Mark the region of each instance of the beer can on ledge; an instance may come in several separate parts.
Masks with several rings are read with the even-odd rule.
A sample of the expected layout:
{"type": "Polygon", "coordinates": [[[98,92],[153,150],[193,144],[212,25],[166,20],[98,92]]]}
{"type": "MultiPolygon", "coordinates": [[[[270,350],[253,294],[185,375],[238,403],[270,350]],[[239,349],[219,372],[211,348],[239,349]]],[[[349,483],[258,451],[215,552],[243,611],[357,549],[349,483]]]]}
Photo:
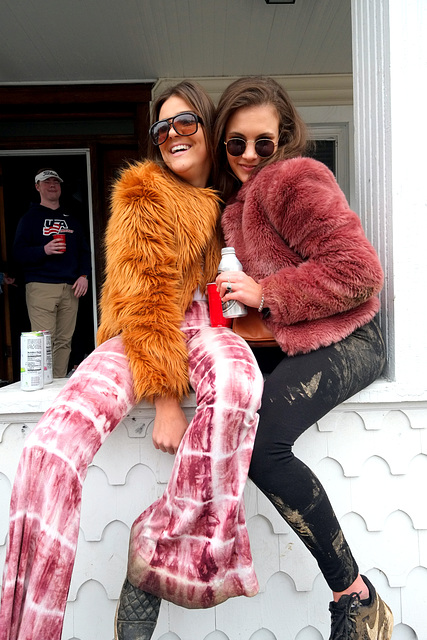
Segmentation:
{"type": "MultiPolygon", "coordinates": [[[[242,271],[243,269],[242,265],[237,258],[233,247],[226,247],[221,249],[221,260],[218,269],[218,273],[229,271],[242,271]]],[[[222,303],[223,314],[224,318],[233,318],[245,316],[247,315],[247,309],[245,305],[235,300],[229,300],[222,303]]]]}
{"type": "Polygon", "coordinates": [[[21,390],[29,391],[42,389],[44,385],[43,379],[44,373],[43,360],[44,340],[42,332],[23,332],[21,335],[21,366],[20,370],[21,386],[21,390]]]}

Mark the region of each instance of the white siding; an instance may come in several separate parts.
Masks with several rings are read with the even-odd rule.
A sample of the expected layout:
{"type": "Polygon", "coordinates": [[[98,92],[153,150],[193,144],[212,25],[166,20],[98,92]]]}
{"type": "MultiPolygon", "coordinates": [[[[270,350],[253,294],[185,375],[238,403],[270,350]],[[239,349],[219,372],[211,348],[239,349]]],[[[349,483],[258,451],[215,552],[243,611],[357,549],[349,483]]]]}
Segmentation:
{"type": "MultiPolygon", "coordinates": [[[[362,403],[356,397],[332,412],[301,437],[295,452],[310,465],[324,484],[362,571],[367,574],[394,611],[396,629],[393,640],[427,640],[427,629],[425,624],[427,565],[427,502],[424,497],[427,472],[427,403],[362,403]]],[[[101,448],[90,467],[84,486],[80,537],[65,619],[63,640],[112,640],[115,607],[125,573],[129,531],[136,516],[162,493],[170,472],[173,458],[154,450],[151,441],[153,410],[142,405],[125,418],[101,448]]],[[[245,495],[248,525],[260,592],[253,598],[236,598],[208,611],[191,611],[163,602],[154,640],[328,640],[330,628],[328,606],[330,592],[315,563],[297,538],[262,494],[248,481],[245,495]]],[[[18,383],[0,390],[0,487],[0,565],[4,563],[8,506],[12,482],[25,437],[61,387],[62,381],[54,381],[53,385],[36,392],[20,392],[18,383]]],[[[191,399],[187,411],[192,412],[191,399]]]]}

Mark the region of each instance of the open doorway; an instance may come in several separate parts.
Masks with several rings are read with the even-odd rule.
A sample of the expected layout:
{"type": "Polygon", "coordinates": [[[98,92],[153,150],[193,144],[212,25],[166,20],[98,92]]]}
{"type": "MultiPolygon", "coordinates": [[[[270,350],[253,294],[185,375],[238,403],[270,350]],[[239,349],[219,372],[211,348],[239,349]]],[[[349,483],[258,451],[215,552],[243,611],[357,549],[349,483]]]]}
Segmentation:
{"type": "Polygon", "coordinates": [[[74,334],[69,364],[69,370],[94,349],[97,322],[96,309],[95,255],[94,248],[92,199],[90,175],[90,157],[88,149],[58,149],[52,150],[0,150],[0,173],[2,177],[2,183],[0,187],[0,206],[1,254],[2,268],[15,278],[15,285],[6,287],[0,298],[0,316],[1,322],[0,345],[0,385],[18,381],[20,377],[20,333],[31,329],[25,302],[25,287],[22,272],[13,259],[13,244],[18,221],[28,210],[32,202],[39,202],[38,194],[34,186],[34,177],[40,168],[53,167],[63,179],[61,201],[80,221],[91,249],[92,269],[88,293],[80,299],[76,329],[74,334]]]}

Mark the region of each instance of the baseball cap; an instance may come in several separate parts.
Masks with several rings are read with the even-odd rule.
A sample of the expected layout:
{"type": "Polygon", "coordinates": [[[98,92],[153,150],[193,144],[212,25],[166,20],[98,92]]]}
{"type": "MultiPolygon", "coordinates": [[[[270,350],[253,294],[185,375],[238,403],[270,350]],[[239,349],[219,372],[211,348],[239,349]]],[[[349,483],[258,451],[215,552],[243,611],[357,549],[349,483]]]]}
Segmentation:
{"type": "Polygon", "coordinates": [[[63,181],[59,176],[56,171],[49,169],[47,169],[40,172],[40,173],[35,176],[35,183],[44,181],[50,178],[55,178],[59,180],[60,182],[64,182],[63,181]]]}

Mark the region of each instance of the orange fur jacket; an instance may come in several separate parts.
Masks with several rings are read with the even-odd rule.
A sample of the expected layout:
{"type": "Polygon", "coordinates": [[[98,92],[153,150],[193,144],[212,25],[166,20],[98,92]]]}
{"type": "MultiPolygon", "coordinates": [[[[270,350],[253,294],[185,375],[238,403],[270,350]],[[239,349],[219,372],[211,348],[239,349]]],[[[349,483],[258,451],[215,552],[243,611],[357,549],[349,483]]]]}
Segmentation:
{"type": "Polygon", "coordinates": [[[149,160],[127,167],[113,187],[111,202],[111,213],[106,232],[106,271],[100,304],[101,319],[97,337],[99,344],[120,334],[129,359],[134,381],[136,399],[153,401],[156,396],[174,397],[180,400],[188,391],[187,351],[183,333],[180,329],[185,312],[190,305],[197,287],[204,291],[207,283],[215,278],[220,258],[219,210],[219,198],[213,190],[196,188],[179,180],[158,165],[149,160]]]}

